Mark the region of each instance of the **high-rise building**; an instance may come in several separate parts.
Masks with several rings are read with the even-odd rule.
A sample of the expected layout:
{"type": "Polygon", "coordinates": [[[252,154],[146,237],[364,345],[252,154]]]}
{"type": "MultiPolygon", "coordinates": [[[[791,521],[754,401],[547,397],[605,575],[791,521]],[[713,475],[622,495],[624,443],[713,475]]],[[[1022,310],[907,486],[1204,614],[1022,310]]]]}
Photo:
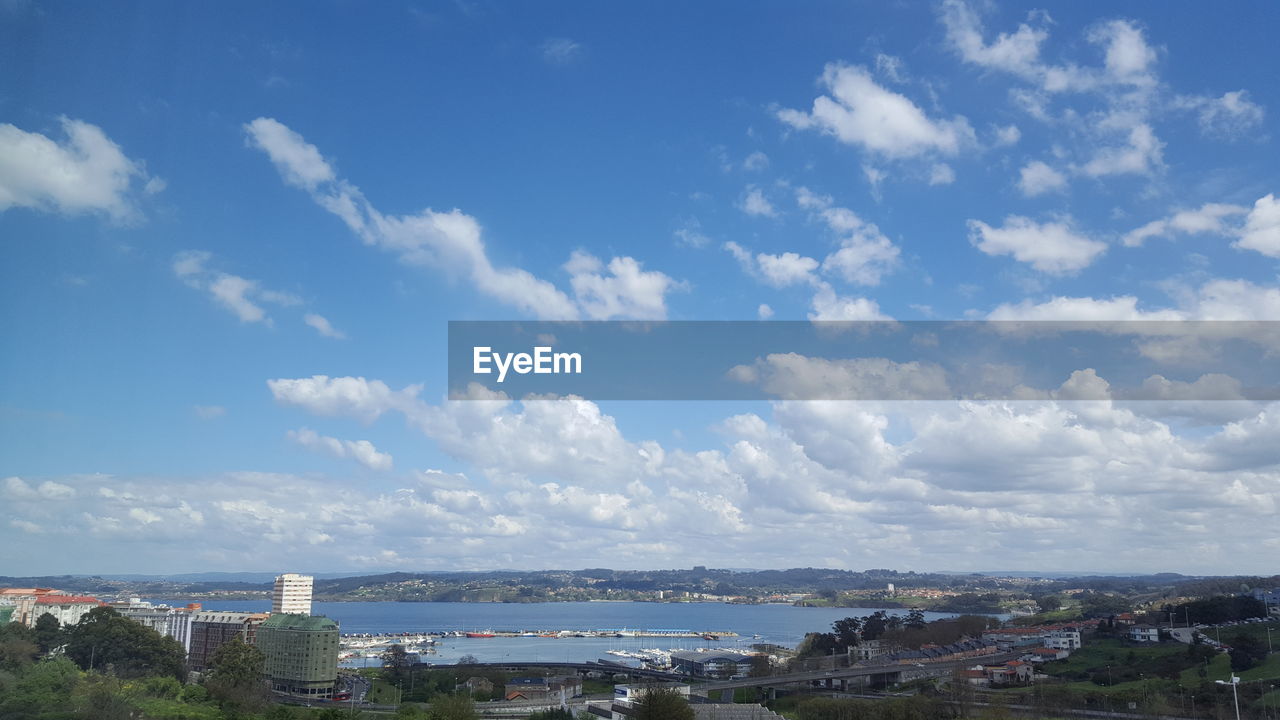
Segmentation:
{"type": "Polygon", "coordinates": [[[311,610],[313,583],[313,577],[294,573],[287,573],[276,577],[273,592],[272,613],[311,615],[311,610]]]}
{"type": "Polygon", "coordinates": [[[257,629],[256,644],[265,657],[265,671],[274,691],[309,697],[331,697],[336,682],[339,647],[339,627],[334,621],[325,617],[300,614],[274,614],[257,629]]]}

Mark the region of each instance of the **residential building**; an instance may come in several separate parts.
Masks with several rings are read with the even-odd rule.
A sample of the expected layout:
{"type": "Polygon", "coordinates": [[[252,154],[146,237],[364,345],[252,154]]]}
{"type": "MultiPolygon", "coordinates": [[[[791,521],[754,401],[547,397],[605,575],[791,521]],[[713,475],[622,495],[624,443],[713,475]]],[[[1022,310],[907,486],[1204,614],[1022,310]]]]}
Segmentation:
{"type": "Polygon", "coordinates": [[[135,597],[123,602],[113,602],[107,604],[124,616],[178,641],[183,647],[185,652],[190,653],[191,643],[191,628],[194,614],[201,609],[201,604],[193,603],[181,608],[176,608],[165,605],[155,605],[135,597]]]}
{"type": "Polygon", "coordinates": [[[293,573],[286,573],[276,577],[272,597],[272,613],[311,615],[314,577],[293,573]]]}
{"type": "Polygon", "coordinates": [[[339,628],[336,622],[326,617],[295,613],[271,614],[257,629],[256,644],[265,657],[265,673],[275,691],[295,695],[315,698],[331,696],[336,683],[339,646],[339,628]]]}
{"type": "Polygon", "coordinates": [[[1042,637],[1044,647],[1062,649],[1069,651],[1079,650],[1082,645],[1081,634],[1078,630],[1072,629],[1064,629],[1045,633],[1042,637]]]}
{"type": "Polygon", "coordinates": [[[95,608],[105,604],[93,597],[56,594],[47,594],[36,597],[34,601],[34,609],[30,612],[31,621],[29,625],[34,626],[41,616],[50,615],[59,621],[61,626],[76,625],[81,618],[95,608]]]}
{"type": "Polygon", "coordinates": [[[236,637],[249,644],[255,644],[257,628],[269,617],[267,613],[230,612],[210,611],[194,611],[191,619],[190,646],[188,657],[188,665],[191,670],[202,672],[208,669],[209,662],[222,644],[236,637]]]}
{"type": "Polygon", "coordinates": [[[1159,642],[1159,628],[1150,625],[1138,624],[1129,628],[1128,635],[1129,639],[1138,642],[1159,642]]]}
{"type": "Polygon", "coordinates": [[[11,621],[18,622],[28,626],[33,626],[36,618],[32,615],[37,598],[52,594],[62,594],[61,592],[50,588],[2,588],[0,592],[0,607],[12,607],[11,621]]]}
{"type": "Polygon", "coordinates": [[[671,689],[685,699],[689,698],[689,685],[676,682],[656,682],[643,684],[627,685],[616,685],[614,689],[614,698],[607,704],[590,704],[587,709],[589,713],[595,716],[612,720],[626,720],[632,716],[632,705],[652,689],[671,689]]]}
{"type": "Polygon", "coordinates": [[[582,679],[575,675],[548,678],[540,677],[520,677],[512,678],[505,683],[504,700],[549,700],[561,703],[582,694],[582,679]]]}

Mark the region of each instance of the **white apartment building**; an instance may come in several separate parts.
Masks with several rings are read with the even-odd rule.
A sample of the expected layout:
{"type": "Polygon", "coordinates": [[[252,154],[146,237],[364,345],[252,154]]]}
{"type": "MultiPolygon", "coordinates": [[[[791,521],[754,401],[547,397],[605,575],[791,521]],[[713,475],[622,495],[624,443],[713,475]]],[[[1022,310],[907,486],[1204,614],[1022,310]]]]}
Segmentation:
{"type": "Polygon", "coordinates": [[[1048,648],[1055,649],[1061,649],[1072,651],[1079,649],[1082,645],[1080,632],[1073,630],[1060,630],[1048,633],[1042,636],[1043,645],[1048,648]]]}
{"type": "Polygon", "coordinates": [[[287,573],[276,577],[273,591],[272,614],[280,613],[311,615],[314,577],[293,573],[287,573]]]}

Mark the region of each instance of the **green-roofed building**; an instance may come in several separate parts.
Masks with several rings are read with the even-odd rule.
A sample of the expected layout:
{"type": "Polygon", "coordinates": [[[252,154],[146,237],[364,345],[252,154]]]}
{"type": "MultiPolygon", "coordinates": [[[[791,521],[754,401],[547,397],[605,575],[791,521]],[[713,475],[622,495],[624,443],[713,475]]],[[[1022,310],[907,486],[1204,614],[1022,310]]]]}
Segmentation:
{"type": "Polygon", "coordinates": [[[330,697],[336,684],[339,647],[339,629],[337,623],[325,617],[296,614],[273,614],[258,627],[255,643],[265,656],[265,670],[274,691],[309,697],[330,697]]]}

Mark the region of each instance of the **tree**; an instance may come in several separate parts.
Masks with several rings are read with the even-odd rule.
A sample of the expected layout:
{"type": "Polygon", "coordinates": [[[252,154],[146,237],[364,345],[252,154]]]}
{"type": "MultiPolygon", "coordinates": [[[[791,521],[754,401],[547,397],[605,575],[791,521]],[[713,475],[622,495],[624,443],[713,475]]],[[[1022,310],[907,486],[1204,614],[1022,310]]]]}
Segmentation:
{"type": "Polygon", "coordinates": [[[860,642],[862,627],[862,619],[858,617],[848,617],[836,621],[832,624],[837,646],[844,649],[857,646],[860,642]]]}
{"type": "Polygon", "coordinates": [[[685,698],[675,689],[671,687],[649,686],[633,705],[633,712],[631,717],[637,720],[694,720],[695,714],[685,698]]]}
{"type": "Polygon", "coordinates": [[[52,614],[45,612],[37,620],[34,627],[35,642],[41,652],[45,654],[62,645],[63,634],[60,622],[52,614]]]}
{"type": "Polygon", "coordinates": [[[265,657],[257,647],[247,644],[238,635],[221,645],[210,660],[210,667],[204,682],[205,687],[211,697],[215,699],[223,709],[235,713],[248,713],[261,710],[269,704],[268,688],[264,679],[265,657]]]}
{"type": "Polygon", "coordinates": [[[470,696],[464,693],[447,694],[435,697],[430,704],[427,717],[431,720],[479,720],[480,716],[475,708],[474,702],[470,696]]]}
{"type": "Polygon", "coordinates": [[[889,617],[883,610],[879,610],[864,619],[862,625],[862,638],[869,641],[879,639],[889,628],[889,617]]]}
{"type": "Polygon", "coordinates": [[[407,677],[407,673],[412,664],[412,660],[402,645],[396,643],[389,646],[387,650],[382,653],[381,658],[385,673],[391,681],[402,681],[407,677]]]}
{"type": "Polygon", "coordinates": [[[1062,605],[1061,599],[1053,595],[1044,595],[1036,598],[1036,602],[1041,612],[1051,612],[1060,609],[1062,605]]]}
{"type": "Polygon", "coordinates": [[[1267,649],[1264,643],[1256,638],[1245,635],[1240,635],[1233,640],[1229,652],[1232,670],[1239,671],[1248,670],[1265,661],[1267,654],[1267,649]]]}
{"type": "Polygon", "coordinates": [[[925,620],[923,611],[917,608],[909,611],[905,621],[905,627],[909,629],[913,629],[917,630],[925,628],[927,624],[925,620]]]}
{"type": "Polygon", "coordinates": [[[186,673],[184,648],[175,640],[122,616],[110,607],[97,607],[81,618],[80,622],[66,629],[65,655],[84,669],[106,670],[121,677],[138,677],[148,675],[171,675],[180,681],[185,680],[186,673]]]}
{"type": "Polygon", "coordinates": [[[0,627],[0,670],[16,671],[34,662],[39,654],[39,649],[36,643],[34,631],[19,622],[11,622],[0,627]]]}

